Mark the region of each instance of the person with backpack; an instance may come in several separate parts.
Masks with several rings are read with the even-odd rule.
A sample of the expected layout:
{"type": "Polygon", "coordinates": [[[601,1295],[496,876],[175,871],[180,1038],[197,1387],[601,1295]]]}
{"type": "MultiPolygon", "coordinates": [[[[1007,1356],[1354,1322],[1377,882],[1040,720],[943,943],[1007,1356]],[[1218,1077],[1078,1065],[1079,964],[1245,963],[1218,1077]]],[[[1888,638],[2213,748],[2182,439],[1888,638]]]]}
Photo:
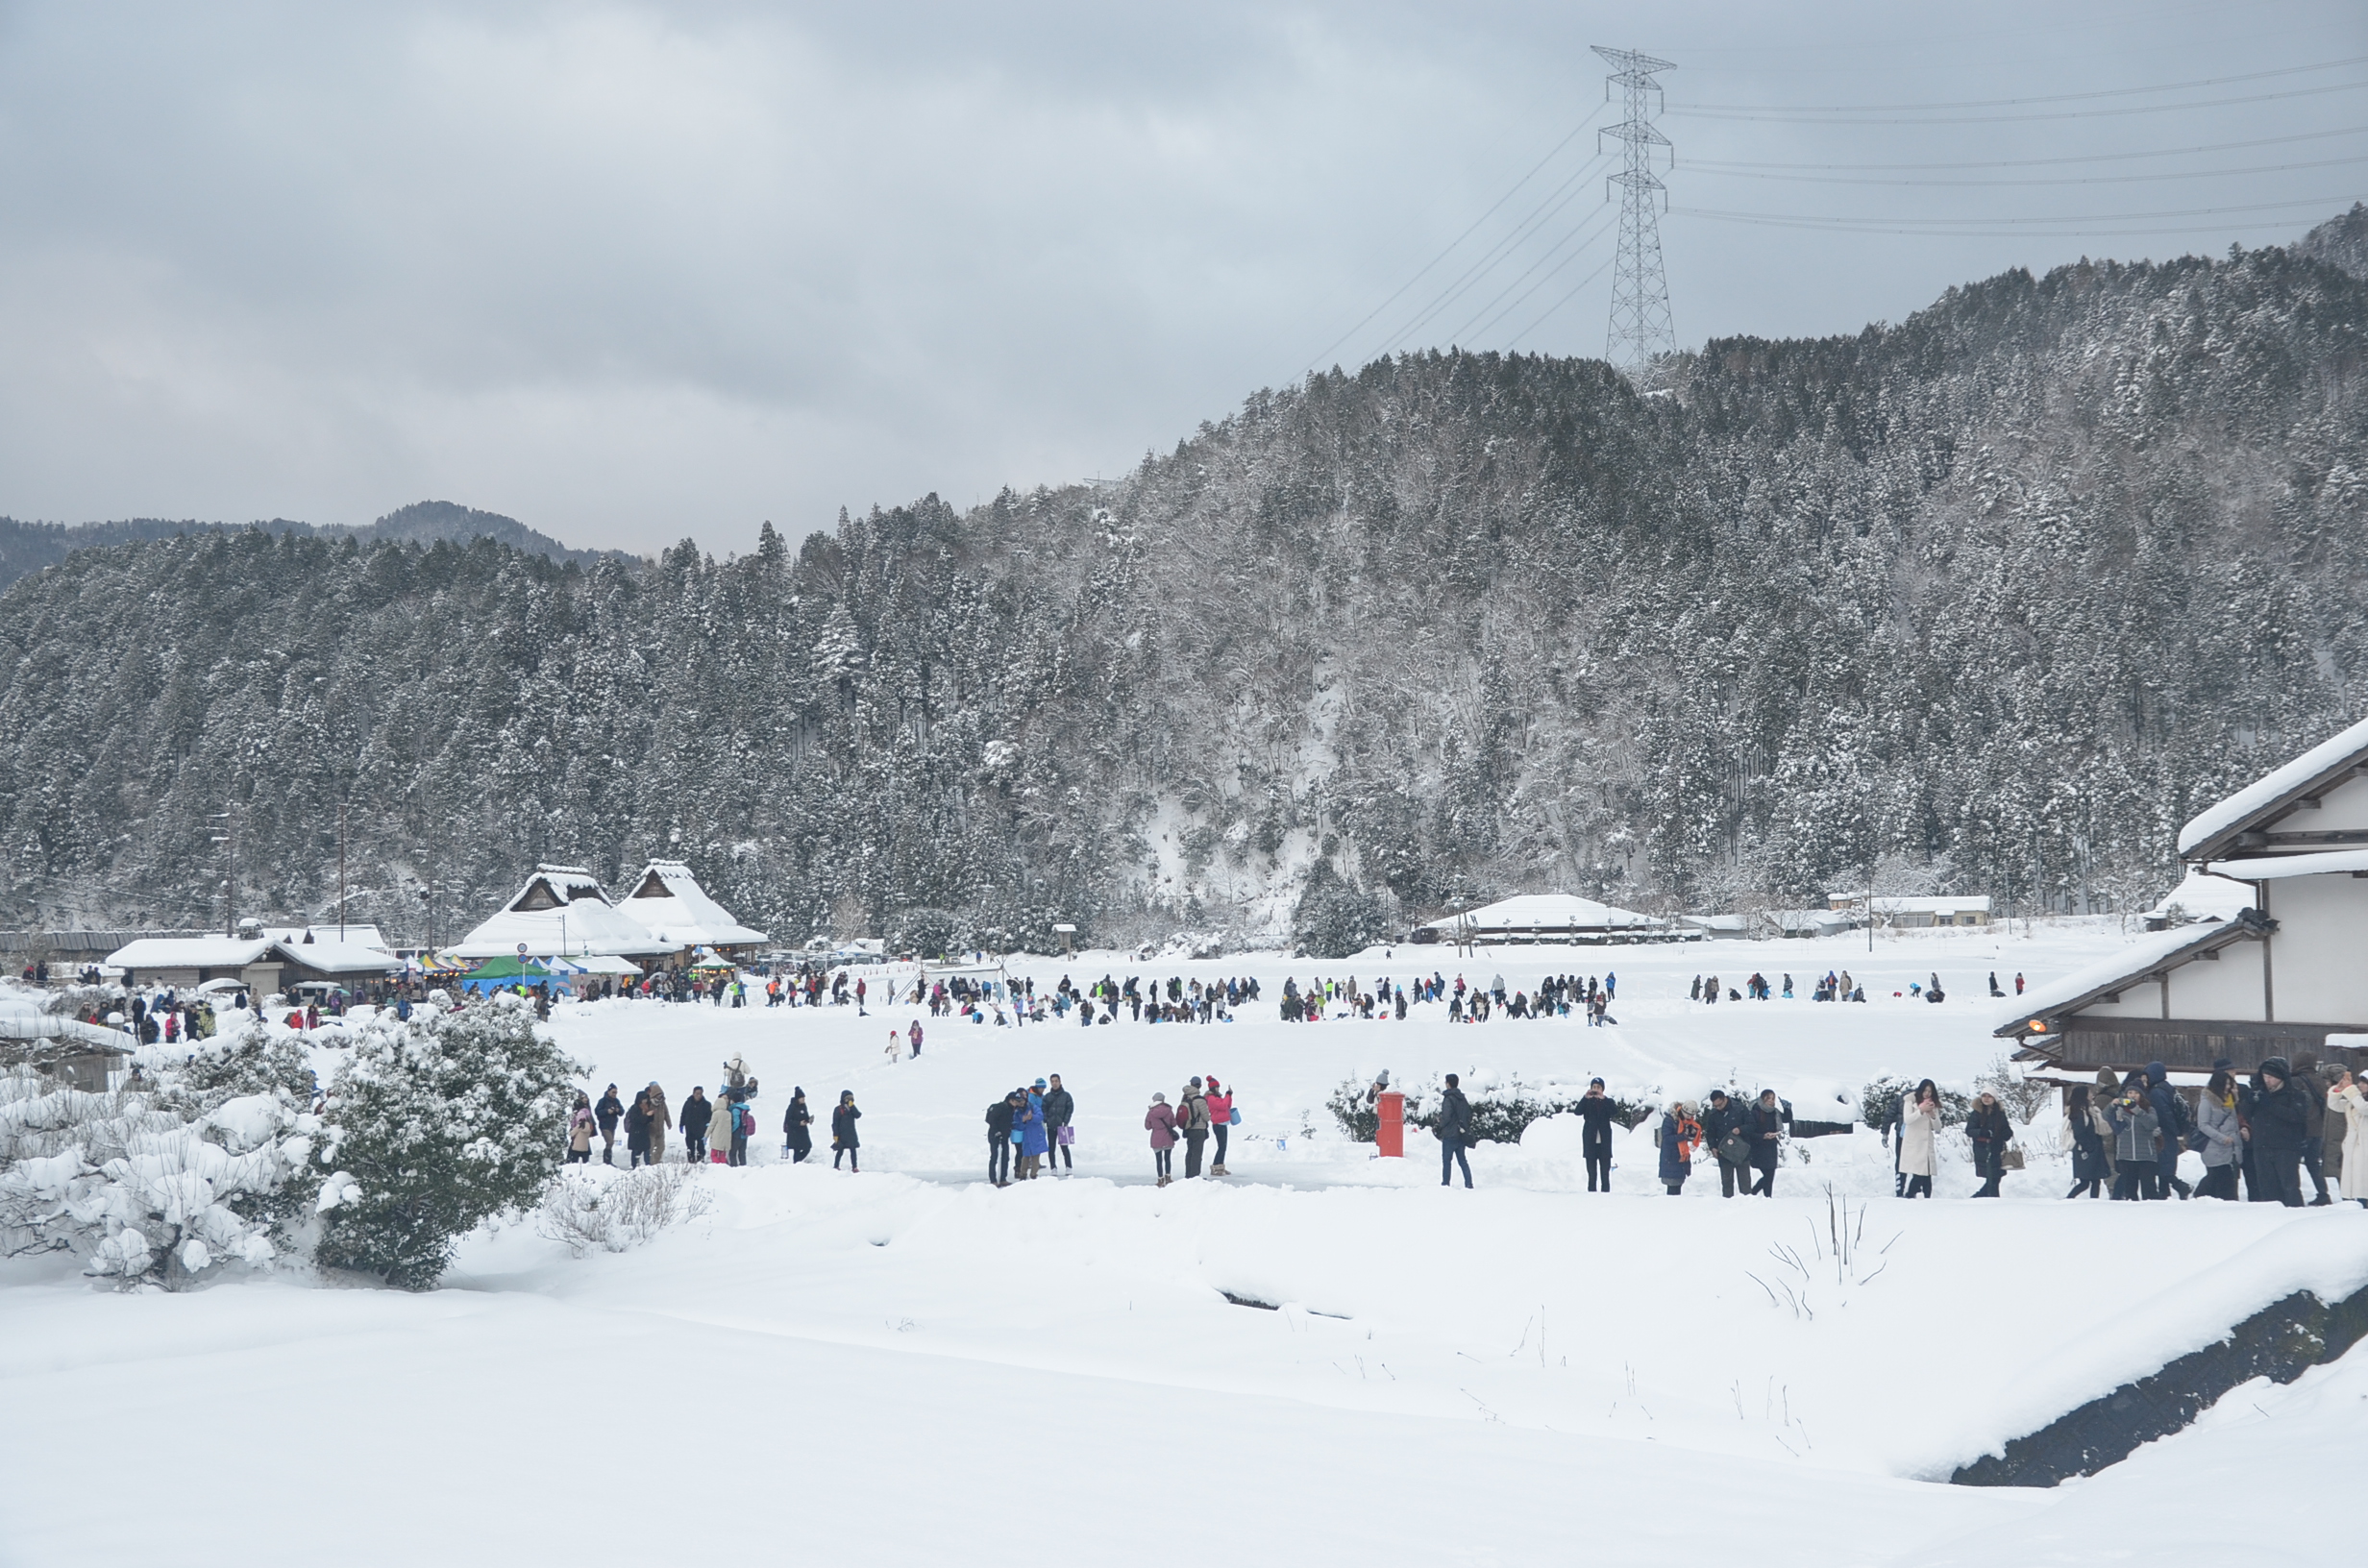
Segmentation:
{"type": "Polygon", "coordinates": [[[747,1102],[748,1090],[733,1090],[729,1095],[727,1108],[729,1114],[729,1136],[728,1164],[735,1166],[746,1166],[748,1163],[748,1148],[755,1125],[752,1111],[747,1102]]]}
{"type": "Polygon", "coordinates": [[[1702,1130],[1686,1102],[1681,1099],[1672,1101],[1656,1135],[1659,1151],[1658,1173],[1668,1195],[1679,1196],[1691,1169],[1693,1151],[1700,1141],[1702,1130]]]}
{"type": "Polygon", "coordinates": [[[984,1116],[989,1143],[989,1178],[991,1185],[999,1188],[1009,1186],[1013,1145],[1013,1134],[1022,1100],[1021,1091],[1014,1090],[988,1107],[984,1116]]]}
{"type": "Polygon", "coordinates": [[[1936,1083],[1928,1078],[1921,1081],[1901,1111],[1898,1138],[1898,1169],[1905,1179],[1902,1197],[1932,1199],[1936,1163],[1936,1139],[1942,1121],[1942,1106],[1936,1083]]]}
{"type": "Polygon", "coordinates": [[[1745,1130],[1746,1109],[1731,1100],[1724,1089],[1716,1089],[1701,1109],[1699,1119],[1703,1146],[1711,1150],[1720,1172],[1721,1197],[1735,1197],[1739,1187],[1747,1194],[1751,1185],[1749,1176],[1751,1144],[1745,1130]]]}
{"type": "Polygon", "coordinates": [[[1597,1077],[1591,1080],[1589,1088],[1578,1103],[1576,1111],[1582,1121],[1582,1155],[1586,1167],[1589,1191],[1610,1192],[1610,1176],[1612,1157],[1612,1128],[1617,1107],[1606,1093],[1605,1080],[1597,1077]]]}
{"type": "Polygon", "coordinates": [[[810,1155],[812,1148],[811,1126],[814,1118],[801,1085],[793,1088],[793,1095],[785,1112],[783,1126],[785,1147],[791,1155],[792,1164],[803,1163],[810,1155]]]}
{"type": "Polygon", "coordinates": [[[1206,1077],[1204,1102],[1207,1107],[1214,1142],[1214,1154],[1209,1175],[1221,1177],[1229,1174],[1226,1164],[1229,1127],[1234,1119],[1234,1097],[1230,1092],[1222,1090],[1220,1081],[1213,1075],[1206,1077]]]}
{"type": "Polygon", "coordinates": [[[1440,1111],[1433,1129],[1442,1145],[1442,1186],[1450,1186],[1453,1169],[1460,1165],[1468,1190],[1473,1186],[1470,1168],[1465,1152],[1469,1140],[1471,1115],[1469,1104],[1460,1088],[1459,1074],[1449,1072],[1445,1077],[1440,1111]]]}
{"type": "Polygon", "coordinates": [[[855,1105],[852,1090],[845,1090],[832,1113],[831,1125],[834,1153],[833,1169],[838,1169],[841,1157],[848,1159],[850,1173],[859,1173],[859,1138],[855,1124],[863,1115],[855,1105]]]}
{"type": "Polygon", "coordinates": [[[2010,1122],[2003,1106],[1991,1090],[1983,1090],[1964,1126],[1972,1150],[1976,1175],[1983,1178],[1983,1185],[1972,1196],[1998,1198],[2005,1168],[2006,1149],[2012,1137],[2010,1122]]]}
{"type": "Polygon", "coordinates": [[[1026,1096],[1017,1115],[1015,1127],[1018,1160],[1017,1180],[1034,1180],[1039,1174],[1047,1145],[1043,1101],[1047,1082],[1040,1078],[1026,1096]]]}
{"type": "Polygon", "coordinates": [[[1043,1098],[1044,1117],[1047,1140],[1047,1164],[1057,1171],[1065,1164],[1073,1174],[1073,1156],[1070,1151],[1073,1144],[1074,1098],[1063,1086],[1059,1073],[1051,1074],[1043,1098]]]}
{"type": "Polygon", "coordinates": [[[1183,1091],[1177,1116],[1186,1143],[1185,1180],[1196,1179],[1201,1175],[1202,1150],[1209,1135],[1210,1118],[1203,1091],[1202,1080],[1196,1076],[1191,1079],[1183,1091]]]}
{"type": "Polygon", "coordinates": [[[2183,1097],[2169,1083],[2164,1065],[2158,1061],[2148,1064],[2149,1094],[2162,1139],[2162,1147],[2158,1156],[2158,1191],[2167,1194],[2174,1191],[2182,1201],[2188,1199],[2193,1189],[2177,1175],[2178,1161],[2196,1128],[2183,1097]]]}
{"type": "Polygon", "coordinates": [[[1172,1182],[1172,1151],[1178,1138],[1178,1122],[1174,1110],[1167,1103],[1164,1092],[1154,1091],[1144,1122],[1154,1157],[1156,1186],[1163,1188],[1172,1182]]]}

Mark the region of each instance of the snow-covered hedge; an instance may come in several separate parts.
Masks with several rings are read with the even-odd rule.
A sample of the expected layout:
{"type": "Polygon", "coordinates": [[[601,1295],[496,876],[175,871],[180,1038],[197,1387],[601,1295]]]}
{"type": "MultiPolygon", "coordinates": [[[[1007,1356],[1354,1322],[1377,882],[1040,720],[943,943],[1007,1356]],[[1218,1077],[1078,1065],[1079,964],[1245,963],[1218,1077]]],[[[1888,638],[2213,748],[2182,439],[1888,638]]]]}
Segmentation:
{"type": "Polygon", "coordinates": [[[575,1080],[583,1070],[536,1029],[532,1009],[521,998],[504,995],[456,1015],[422,1008],[407,1024],[383,1015],[363,1024],[332,1085],[319,1161],[332,1169],[314,1203],[322,1222],[316,1257],[323,1265],[367,1272],[400,1287],[427,1288],[442,1274],[459,1238],[483,1220],[537,1204],[559,1165],[575,1080]]]}
{"type": "Polygon", "coordinates": [[[563,1168],[547,1187],[536,1214],[536,1232],[567,1246],[577,1258],[597,1250],[622,1252],[648,1240],[666,1228],[705,1214],[712,1199],[700,1181],[703,1167],[687,1164],[649,1165],[629,1168],[589,1164],[563,1168]]]}

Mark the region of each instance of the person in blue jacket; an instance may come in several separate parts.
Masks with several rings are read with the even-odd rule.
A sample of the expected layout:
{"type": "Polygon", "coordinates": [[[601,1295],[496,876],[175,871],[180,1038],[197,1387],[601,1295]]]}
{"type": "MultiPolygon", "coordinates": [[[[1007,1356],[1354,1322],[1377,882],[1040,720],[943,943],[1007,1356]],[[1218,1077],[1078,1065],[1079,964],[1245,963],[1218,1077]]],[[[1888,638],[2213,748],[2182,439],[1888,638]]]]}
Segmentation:
{"type": "Polygon", "coordinates": [[[1042,1159],[1048,1146],[1042,1101],[1043,1081],[1039,1080],[1037,1086],[1029,1092],[1015,1118],[1015,1131],[1020,1158],[1017,1180],[1034,1179],[1039,1175],[1042,1159]]]}

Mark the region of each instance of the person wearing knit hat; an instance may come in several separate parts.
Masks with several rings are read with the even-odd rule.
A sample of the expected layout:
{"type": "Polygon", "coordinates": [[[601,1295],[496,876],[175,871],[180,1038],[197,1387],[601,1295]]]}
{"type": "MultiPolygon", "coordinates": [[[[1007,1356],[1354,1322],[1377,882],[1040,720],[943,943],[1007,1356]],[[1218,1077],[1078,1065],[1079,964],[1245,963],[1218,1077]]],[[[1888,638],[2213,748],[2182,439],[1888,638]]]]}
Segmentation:
{"type": "Polygon", "coordinates": [[[1226,1164],[1228,1132],[1234,1114],[1232,1093],[1221,1090],[1219,1079],[1213,1074],[1206,1076],[1204,1099],[1215,1145],[1213,1161],[1208,1172],[1212,1177],[1221,1177],[1229,1174],[1226,1164]]]}

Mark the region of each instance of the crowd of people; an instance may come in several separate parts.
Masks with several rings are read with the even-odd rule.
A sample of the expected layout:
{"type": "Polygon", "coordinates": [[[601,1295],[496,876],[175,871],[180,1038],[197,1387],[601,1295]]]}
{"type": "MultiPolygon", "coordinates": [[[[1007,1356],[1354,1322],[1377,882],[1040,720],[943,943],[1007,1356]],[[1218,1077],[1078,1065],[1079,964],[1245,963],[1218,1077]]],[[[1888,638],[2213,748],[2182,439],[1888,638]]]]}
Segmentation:
{"type": "Polygon", "coordinates": [[[2067,1096],[2064,1132],[2073,1148],[2074,1182],[2066,1197],[2109,1195],[2122,1202],[2204,1197],[2305,1206],[2304,1179],[2313,1188],[2312,1208],[2333,1203],[2325,1163],[2330,1116],[2342,1120],[2338,1185],[2343,1198],[2368,1206],[2368,1101],[2353,1073],[2337,1065],[2322,1069],[2313,1052],[2269,1058],[2241,1079],[2229,1059],[2218,1059],[2192,1110],[2158,1062],[2118,1078],[2109,1068],[2100,1070],[2094,1085],[2073,1086],[2067,1096]],[[2183,1150],[2201,1155],[2205,1178],[2192,1187],[2177,1174],[2183,1150]]]}

